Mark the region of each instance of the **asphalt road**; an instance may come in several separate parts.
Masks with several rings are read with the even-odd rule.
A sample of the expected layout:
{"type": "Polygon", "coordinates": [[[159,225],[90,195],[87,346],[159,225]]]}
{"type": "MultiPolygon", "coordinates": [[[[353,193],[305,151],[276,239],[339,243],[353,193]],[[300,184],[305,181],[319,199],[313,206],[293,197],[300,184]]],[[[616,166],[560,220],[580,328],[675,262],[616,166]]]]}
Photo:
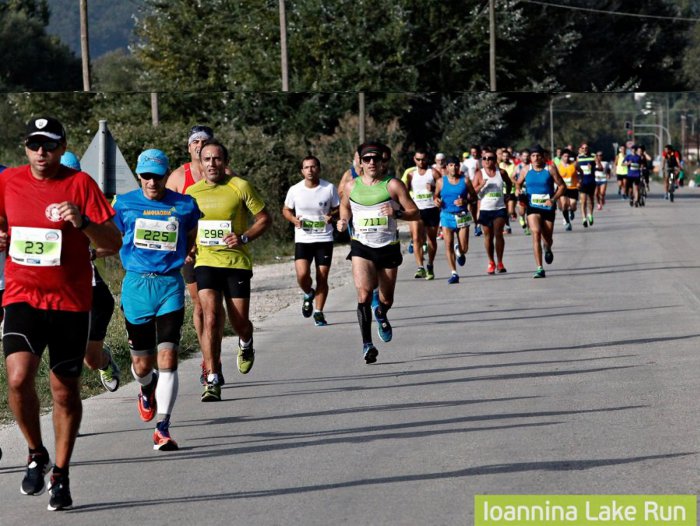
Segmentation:
{"type": "MultiPolygon", "coordinates": [[[[235,372],[234,341],[227,341],[224,362],[226,381],[222,403],[199,402],[198,358],[180,365],[180,394],[173,418],[172,435],[182,445],[178,453],[151,450],[151,427],[136,416],[136,384],[86,401],[84,418],[70,473],[75,510],[59,513],[46,511],[48,496],[26,497],[18,492],[27,451],[16,427],[0,429],[0,524],[233,524],[472,525],[475,494],[617,494],[698,494],[700,446],[698,427],[700,352],[700,245],[698,241],[700,190],[682,189],[673,205],[659,198],[658,188],[645,209],[632,209],[613,195],[592,228],[583,229],[577,213],[574,232],[565,232],[558,220],[555,236],[555,259],[544,280],[534,280],[531,241],[516,227],[506,241],[506,274],[488,277],[482,239],[472,237],[460,285],[447,285],[448,269],[440,248],[436,281],[413,280],[413,258],[407,254],[400,273],[395,306],[390,313],[395,335],[391,344],[378,343],[379,363],[369,366],[362,359],[354,288],[334,289],[325,310],[330,326],[316,329],[296,304],[265,320],[255,333],[257,360],[250,375],[235,372]]],[[[53,447],[49,418],[43,420],[47,446],[53,447]]]]}

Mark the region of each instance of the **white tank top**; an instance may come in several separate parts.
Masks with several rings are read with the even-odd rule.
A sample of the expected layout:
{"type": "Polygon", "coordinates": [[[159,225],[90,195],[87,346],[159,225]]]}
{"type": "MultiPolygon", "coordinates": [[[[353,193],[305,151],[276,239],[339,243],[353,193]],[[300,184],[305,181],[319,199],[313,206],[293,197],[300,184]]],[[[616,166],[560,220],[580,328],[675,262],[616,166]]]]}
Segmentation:
{"type": "Polygon", "coordinates": [[[413,198],[417,206],[420,210],[434,208],[436,207],[434,200],[433,190],[435,186],[435,182],[432,169],[428,169],[424,174],[420,175],[417,169],[412,173],[411,182],[411,189],[413,193],[413,198]],[[430,185],[431,189],[427,186],[430,185]]]}
{"type": "MultiPolygon", "coordinates": [[[[379,215],[379,210],[384,203],[379,203],[369,206],[362,205],[351,200],[350,204],[352,212],[353,222],[352,238],[369,247],[374,248],[378,248],[399,242],[398,241],[398,233],[396,219],[392,216],[379,215]]],[[[393,208],[398,209],[398,205],[393,200],[389,200],[393,208]]]]}
{"type": "Polygon", "coordinates": [[[498,169],[493,177],[489,177],[485,170],[481,170],[482,175],[485,185],[479,192],[480,198],[480,209],[483,210],[493,211],[505,208],[504,193],[504,182],[499,169],[498,169]]]}

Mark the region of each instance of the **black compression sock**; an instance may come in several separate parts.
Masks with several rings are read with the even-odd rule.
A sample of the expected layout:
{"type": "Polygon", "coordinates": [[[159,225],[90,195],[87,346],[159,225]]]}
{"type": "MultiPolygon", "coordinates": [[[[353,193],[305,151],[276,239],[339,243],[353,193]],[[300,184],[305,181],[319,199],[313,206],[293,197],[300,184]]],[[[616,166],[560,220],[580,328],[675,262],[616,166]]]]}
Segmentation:
{"type": "Polygon", "coordinates": [[[371,332],[371,322],[372,318],[371,309],[371,301],[366,303],[358,303],[357,310],[357,315],[360,326],[363,342],[364,343],[372,343],[371,332]]]}

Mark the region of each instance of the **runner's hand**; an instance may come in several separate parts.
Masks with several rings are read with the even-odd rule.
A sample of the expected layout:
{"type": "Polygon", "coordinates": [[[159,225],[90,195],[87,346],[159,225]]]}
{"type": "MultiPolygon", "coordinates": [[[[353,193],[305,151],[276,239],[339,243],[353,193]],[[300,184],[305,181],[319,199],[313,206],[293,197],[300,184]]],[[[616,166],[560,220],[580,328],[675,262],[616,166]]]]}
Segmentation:
{"type": "Polygon", "coordinates": [[[83,221],[81,212],[77,205],[67,201],[64,201],[58,205],[57,210],[63,220],[69,222],[76,228],[81,228],[83,221]]]}

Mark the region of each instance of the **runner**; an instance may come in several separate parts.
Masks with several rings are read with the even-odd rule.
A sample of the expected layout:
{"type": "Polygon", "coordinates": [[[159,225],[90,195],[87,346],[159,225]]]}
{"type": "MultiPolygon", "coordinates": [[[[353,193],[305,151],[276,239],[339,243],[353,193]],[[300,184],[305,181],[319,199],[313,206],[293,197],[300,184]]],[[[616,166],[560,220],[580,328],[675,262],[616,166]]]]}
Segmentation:
{"type": "Polygon", "coordinates": [[[603,160],[603,152],[599,150],[596,154],[595,180],[596,184],[595,197],[597,205],[597,209],[601,211],[606,201],[607,184],[611,171],[609,162],[603,160]]]}
{"type": "Polygon", "coordinates": [[[496,163],[497,159],[496,153],[485,147],[482,151],[482,168],[478,170],[474,180],[474,189],[480,198],[480,207],[478,221],[482,226],[484,237],[484,244],[489,262],[487,270],[487,274],[505,273],[506,269],[503,263],[504,244],[503,231],[507,218],[507,211],[505,201],[505,195],[510,193],[512,183],[505,170],[498,168],[496,163]],[[494,238],[495,240],[495,252],[497,263],[494,259],[494,238]]]}
{"type": "Polygon", "coordinates": [[[6,269],[6,287],[3,299],[5,313],[3,343],[7,372],[9,405],[29,447],[27,467],[21,486],[24,495],[41,495],[46,489],[44,477],[52,467],[49,454],[43,443],[39,419],[40,409],[35,386],[35,380],[44,348],[48,346],[55,440],[55,463],[49,484],[49,510],[71,509],[72,505],[69,478],[69,464],[82,415],[80,392],[80,377],[88,337],[92,299],[89,245],[113,251],[118,250],[121,244],[120,235],[111,218],[114,212],[95,182],[86,173],[73,171],[59,164],[66,147],[66,134],[61,122],[49,116],[29,120],[24,145],[29,164],[5,170],[0,178],[0,252],[9,247],[6,269]]]}
{"type": "Polygon", "coordinates": [[[527,217],[532,236],[534,256],[537,268],[532,278],[542,278],[546,277],[542,262],[543,249],[542,244],[544,240],[544,258],[547,264],[552,264],[554,256],[552,250],[556,202],[564,193],[566,186],[553,163],[547,167],[545,159],[545,153],[541,146],[537,145],[531,150],[530,157],[532,163],[529,170],[520,176],[517,182],[517,193],[522,194],[523,183],[527,188],[527,217]],[[555,192],[554,184],[558,185],[555,192]]]}
{"type": "Polygon", "coordinates": [[[437,230],[440,219],[440,212],[434,202],[434,191],[436,181],[441,177],[431,169],[427,167],[427,153],[423,150],[417,150],[414,157],[416,165],[415,169],[408,173],[406,185],[412,191],[414,200],[420,211],[420,220],[410,223],[411,233],[413,241],[414,256],[417,264],[417,269],[414,276],[415,279],[423,278],[427,280],[434,280],[434,263],[437,247],[437,230]],[[428,246],[428,262],[424,268],[424,254],[423,245],[426,241],[428,246]]]}
{"type": "Polygon", "coordinates": [[[246,245],[261,235],[270,225],[271,219],[257,191],[243,178],[226,174],[230,155],[225,146],[212,138],[203,144],[200,151],[200,157],[204,170],[204,179],[188,188],[185,193],[194,197],[203,215],[198,225],[195,272],[199,297],[203,311],[202,352],[209,372],[201,399],[204,402],[221,400],[221,383],[218,373],[214,372],[220,361],[223,330],[222,297],[225,303],[230,323],[239,339],[239,348],[237,362],[239,372],[246,375],[253,366],[255,355],[253,344],[253,326],[249,319],[250,283],[252,276],[252,259],[246,245]],[[249,227],[248,220],[249,213],[253,215],[253,223],[249,227]]]}
{"type": "Polygon", "coordinates": [[[624,162],[627,155],[625,145],[620,145],[614,160],[615,171],[618,183],[618,195],[621,199],[625,199],[627,195],[626,179],[628,172],[628,165],[624,162]]]}
{"type": "Polygon", "coordinates": [[[560,208],[562,213],[565,230],[572,231],[572,222],[577,206],[579,195],[579,185],[577,168],[575,163],[571,161],[572,152],[568,149],[561,150],[559,162],[557,168],[566,186],[564,193],[559,201],[560,208]]]}
{"type": "Polygon", "coordinates": [[[516,166],[512,159],[512,153],[509,149],[505,148],[502,153],[502,161],[498,164],[499,168],[505,171],[511,182],[511,188],[509,193],[505,197],[508,215],[505,226],[505,233],[510,234],[513,232],[509,221],[517,219],[515,211],[516,202],[515,193],[515,180],[516,166]]]}
{"type": "Polygon", "coordinates": [[[178,444],[170,436],[170,419],[177,396],[179,383],[177,371],[178,361],[177,353],[184,319],[184,297],[185,287],[181,269],[194,242],[197,224],[201,214],[193,198],[165,188],[169,170],[167,157],[161,150],[149,149],[139,155],[136,169],[141,188],[117,197],[114,202],[116,224],[124,236],[120,257],[126,273],[122,283],[121,305],[123,310],[131,355],[133,377],[141,385],[136,407],[143,422],[149,422],[157,415],[156,425],[153,435],[153,450],[170,451],[178,449],[178,444]]]}
{"type": "MultiPolygon", "coordinates": [[[[184,194],[190,186],[203,179],[203,168],[199,156],[202,145],[205,141],[214,138],[214,132],[210,127],[202,125],[195,125],[190,129],[187,144],[188,151],[191,160],[174,170],[166,179],[166,188],[173,191],[184,194]]],[[[201,334],[202,336],[203,317],[202,310],[198,295],[197,286],[194,274],[194,259],[189,257],[182,268],[182,272],[188,294],[192,302],[193,324],[201,350],[202,345],[201,334]]],[[[204,385],[209,372],[202,360],[200,378],[200,383],[204,385]]],[[[221,385],[225,384],[221,366],[219,362],[217,371],[221,385]]],[[[225,314],[222,308],[220,326],[224,327],[225,314]]]]}
{"type": "Polygon", "coordinates": [[[639,207],[639,187],[641,176],[641,167],[643,160],[642,156],[640,155],[641,151],[639,145],[634,145],[633,152],[627,155],[624,160],[628,170],[626,178],[626,193],[630,198],[629,203],[631,208],[632,206],[639,207]]]}
{"type": "Polygon", "coordinates": [[[378,334],[385,343],[391,341],[394,333],[386,315],[393,304],[398,267],[403,261],[401,253],[396,222],[400,218],[409,221],[419,221],[420,213],[416,205],[411,199],[405,186],[399,180],[383,175],[381,167],[382,155],[387,147],[378,143],[365,143],[358,147],[361,163],[360,176],[347,184],[343,191],[338,229],[344,231],[352,217],[354,222],[353,236],[350,253],[358,299],[357,314],[363,341],[363,353],[366,364],[377,362],[378,351],[372,342],[371,329],[372,316],[371,301],[372,290],[378,287],[380,304],[373,310],[378,326],[378,334]]]}
{"type": "Polygon", "coordinates": [[[476,193],[470,181],[460,173],[458,158],[449,157],[446,161],[446,174],[436,182],[435,200],[436,204],[441,210],[441,222],[443,229],[446,255],[451,271],[451,275],[448,279],[448,284],[454,284],[459,283],[459,276],[456,269],[456,263],[464,267],[468,250],[469,234],[469,226],[472,220],[467,204],[469,195],[476,201],[476,193]]]}
{"type": "MultiPolygon", "coordinates": [[[[461,168],[462,173],[470,180],[473,187],[476,172],[481,166],[480,162],[481,152],[481,148],[476,145],[471,146],[468,158],[463,161],[461,168]]],[[[482,235],[481,226],[477,223],[479,201],[475,200],[468,204],[470,212],[474,220],[475,226],[475,236],[478,237],[482,235]]]]}
{"type": "MultiPolygon", "coordinates": [[[[111,351],[104,343],[108,327],[112,317],[115,303],[111,292],[99,273],[94,262],[98,256],[103,257],[114,255],[103,251],[90,248],[93,275],[92,286],[93,302],[91,312],[90,330],[84,363],[92,370],[97,370],[103,387],[110,392],[114,392],[119,388],[121,375],[120,369],[114,360],[111,351]]],[[[80,162],[76,155],[67,150],[60,159],[62,165],[77,171],[81,171],[80,162]]]]}
{"type": "MultiPolygon", "coordinates": [[[[593,226],[594,222],[593,211],[594,213],[594,199],[596,187],[595,174],[595,170],[597,166],[596,158],[590,154],[590,150],[587,143],[582,143],[579,149],[579,154],[576,160],[576,168],[580,174],[580,181],[579,186],[583,216],[582,223],[584,227],[593,226]]],[[[603,169],[601,164],[600,169],[603,169]]]]}
{"type": "Polygon", "coordinates": [[[519,163],[517,166],[515,175],[516,185],[516,193],[518,221],[522,228],[525,235],[531,235],[526,218],[527,202],[527,192],[525,187],[522,188],[520,193],[517,192],[517,180],[524,176],[530,170],[530,150],[526,148],[521,150],[520,155],[519,163]]]}
{"type": "Polygon", "coordinates": [[[331,222],[333,217],[337,217],[339,205],[339,197],[335,186],[319,177],[321,166],[319,159],[313,156],[306,156],[301,163],[301,172],[303,180],[291,187],[288,192],[282,210],[283,217],[295,226],[295,268],[298,283],[304,293],[302,313],[305,318],[313,316],[316,327],[327,325],[323,310],[328,294],[328,278],[333,256],[333,228],[331,222]],[[316,289],[312,288],[311,263],[315,260],[316,267],[316,289]]]}

